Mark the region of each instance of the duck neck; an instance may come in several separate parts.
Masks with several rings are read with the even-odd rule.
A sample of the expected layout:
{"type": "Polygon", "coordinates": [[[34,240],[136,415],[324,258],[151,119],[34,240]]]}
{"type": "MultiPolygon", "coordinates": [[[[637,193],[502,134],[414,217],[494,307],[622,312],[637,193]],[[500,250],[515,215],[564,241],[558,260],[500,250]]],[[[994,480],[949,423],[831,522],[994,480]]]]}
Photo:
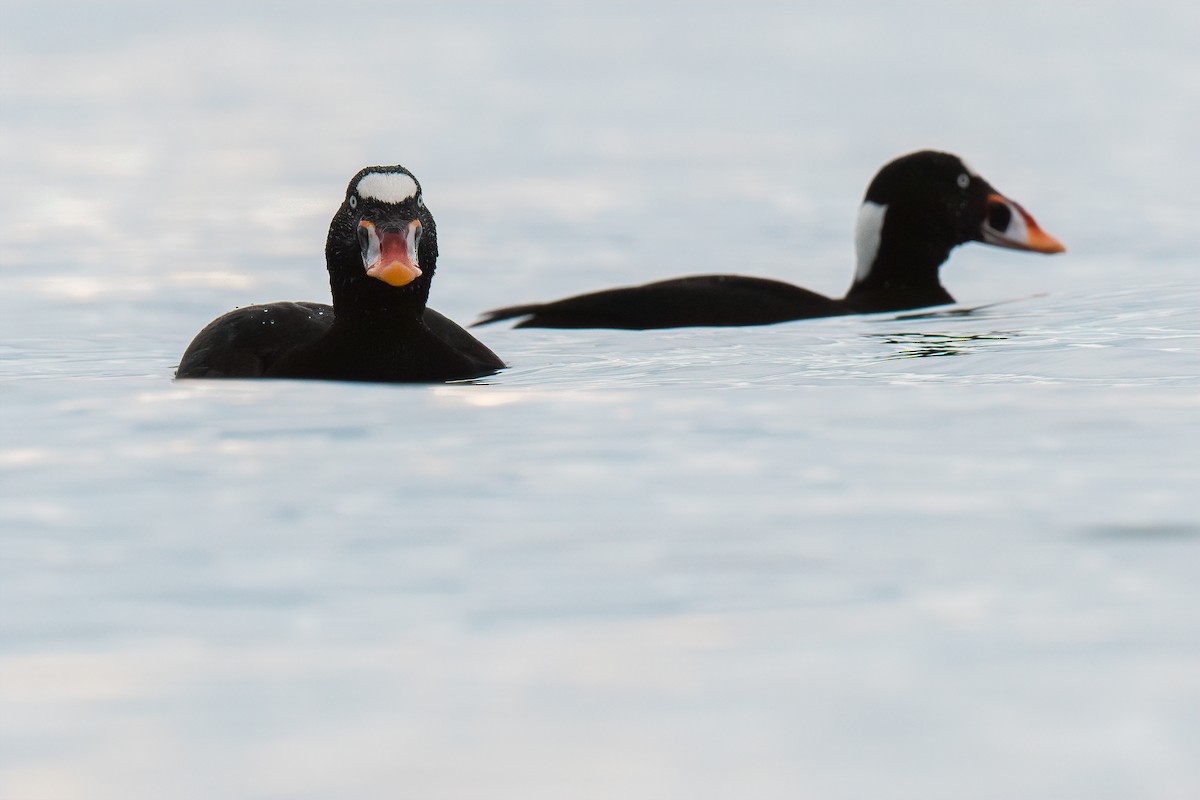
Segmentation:
{"type": "Polygon", "coordinates": [[[951,303],[955,300],[940,283],[939,268],[947,259],[954,245],[946,243],[948,237],[930,234],[927,223],[922,225],[920,220],[907,220],[886,206],[865,202],[859,216],[856,244],[859,261],[854,282],[842,300],[857,312],[871,312],[900,310],[951,303]]]}
{"type": "Polygon", "coordinates": [[[333,301],[335,323],[341,326],[402,327],[418,323],[422,319],[430,287],[427,274],[405,287],[393,287],[369,276],[332,270],[331,275],[331,290],[333,301]]]}

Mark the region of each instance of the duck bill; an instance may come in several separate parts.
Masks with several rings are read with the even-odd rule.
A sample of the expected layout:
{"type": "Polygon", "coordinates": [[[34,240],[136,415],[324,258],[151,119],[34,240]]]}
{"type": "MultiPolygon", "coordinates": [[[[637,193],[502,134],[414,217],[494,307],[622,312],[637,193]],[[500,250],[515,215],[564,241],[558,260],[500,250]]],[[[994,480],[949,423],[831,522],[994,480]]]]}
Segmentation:
{"type": "Polygon", "coordinates": [[[422,275],[418,262],[417,246],[421,230],[420,222],[416,220],[409,222],[398,232],[382,231],[370,222],[363,220],[359,224],[366,234],[362,256],[366,274],[393,286],[400,287],[410,283],[422,275]]]}
{"type": "Polygon", "coordinates": [[[1032,216],[1017,203],[997,193],[988,196],[986,218],[981,230],[982,242],[1001,247],[1050,254],[1064,252],[1066,248],[1060,241],[1043,231],[1032,216]]]}

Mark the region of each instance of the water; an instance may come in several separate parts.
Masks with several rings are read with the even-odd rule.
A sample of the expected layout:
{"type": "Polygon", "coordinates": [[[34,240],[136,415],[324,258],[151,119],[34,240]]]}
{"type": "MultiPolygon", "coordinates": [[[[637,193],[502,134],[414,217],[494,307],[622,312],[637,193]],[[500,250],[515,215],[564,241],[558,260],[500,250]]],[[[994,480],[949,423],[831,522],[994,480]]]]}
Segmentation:
{"type": "Polygon", "coordinates": [[[354,4],[344,6],[13,2],[0,11],[1,292],[0,796],[18,798],[636,797],[968,797],[1193,798],[1200,789],[1200,670],[1197,361],[1200,293],[1195,276],[1200,79],[1191,3],[1011,4],[998,11],[937,2],[827,8],[768,3],[354,4]],[[513,367],[483,382],[429,387],[273,382],[171,382],[171,372],[189,338],[219,312],[254,302],[327,297],[320,255],[328,220],[347,179],[363,164],[403,162],[421,177],[443,250],[431,304],[464,323],[488,307],[692,272],[729,271],[777,277],[836,294],[850,281],[853,211],[872,172],[890,157],[926,145],[956,150],[1071,248],[1055,259],[966,246],[943,271],[960,311],[831,319],[736,330],[479,332],[513,367]]]}

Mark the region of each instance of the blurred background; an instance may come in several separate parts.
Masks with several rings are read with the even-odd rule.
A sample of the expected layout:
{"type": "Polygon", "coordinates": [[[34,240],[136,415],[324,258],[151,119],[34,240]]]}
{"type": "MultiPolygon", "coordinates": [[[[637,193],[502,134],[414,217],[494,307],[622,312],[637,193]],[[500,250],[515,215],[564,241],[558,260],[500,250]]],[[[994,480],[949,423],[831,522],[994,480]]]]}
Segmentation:
{"type": "Polygon", "coordinates": [[[0,795],[13,800],[391,797],[965,797],[1194,798],[1200,790],[1200,642],[1197,373],[1200,92],[1199,10],[1188,2],[741,2],[80,2],[0,1],[0,703],[0,795]],[[170,381],[186,342],[215,315],[253,302],[328,298],[322,246],[348,179],[364,165],[403,163],[418,176],[438,224],[441,258],[430,304],[465,325],[487,308],[691,273],[732,272],[778,278],[838,296],[851,282],[854,212],[873,173],[891,157],[929,146],[958,153],[1069,247],[1054,259],[973,246],[958,249],[942,281],[963,305],[1004,304],[966,316],[844,318],[747,329],[644,332],[479,330],[511,369],[483,382],[439,387],[170,381]]]}

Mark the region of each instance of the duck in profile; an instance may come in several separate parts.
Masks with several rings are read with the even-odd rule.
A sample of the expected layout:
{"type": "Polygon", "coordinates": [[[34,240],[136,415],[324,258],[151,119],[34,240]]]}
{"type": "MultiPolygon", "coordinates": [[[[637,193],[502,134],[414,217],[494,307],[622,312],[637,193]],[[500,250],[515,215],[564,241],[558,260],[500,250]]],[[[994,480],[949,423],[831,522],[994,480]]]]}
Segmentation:
{"type": "Polygon", "coordinates": [[[240,308],[222,315],[201,330],[185,351],[176,373],[176,378],[280,378],[391,382],[441,382],[487,376],[506,366],[498,356],[454,322],[426,306],[438,254],[435,221],[424,203],[421,187],[414,175],[403,166],[367,167],[354,176],[330,225],[326,246],[326,261],[332,293],[333,305],[309,302],[277,302],[240,308]]]}
{"type": "Polygon", "coordinates": [[[699,275],[589,293],[550,302],[511,306],[486,312],[476,325],[521,318],[516,328],[606,328],[639,330],[699,326],[751,326],[818,317],[915,309],[955,302],[939,281],[939,269],[955,246],[974,241],[1006,248],[1044,253],[1064,252],[1064,245],[1041,229],[1029,213],[995,189],[960,158],[952,154],[928,150],[905,155],[882,167],[870,184],[858,213],[856,232],[857,267],[851,288],[842,299],[834,299],[782,281],[736,275],[699,275]]]}

